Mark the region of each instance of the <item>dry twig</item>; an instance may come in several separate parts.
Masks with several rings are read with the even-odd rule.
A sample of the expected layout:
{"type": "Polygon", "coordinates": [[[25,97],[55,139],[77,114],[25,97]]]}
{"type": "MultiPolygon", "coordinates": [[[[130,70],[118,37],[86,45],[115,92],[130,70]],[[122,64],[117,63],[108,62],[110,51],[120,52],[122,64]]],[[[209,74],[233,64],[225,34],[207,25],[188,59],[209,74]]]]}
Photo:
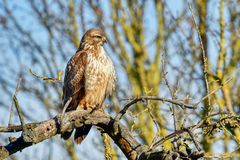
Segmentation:
{"type": "Polygon", "coordinates": [[[16,109],[19,116],[19,117],[23,131],[23,134],[26,130],[26,128],[23,115],[21,110],[16,96],[14,95],[13,99],[15,104],[16,109]]]}
{"type": "Polygon", "coordinates": [[[42,76],[38,75],[31,70],[33,69],[29,69],[29,72],[34,76],[37,78],[41,79],[50,83],[55,82],[55,81],[62,82],[61,75],[62,77],[62,71],[59,71],[58,73],[58,77],[56,78],[42,76]]]}
{"type": "MultiPolygon", "coordinates": [[[[201,36],[200,31],[196,22],[194,13],[190,3],[188,3],[189,9],[191,13],[194,24],[198,34],[198,37],[199,39],[202,52],[203,66],[204,79],[207,93],[208,96],[209,93],[209,88],[208,79],[207,64],[207,59],[205,51],[202,40],[201,36]]],[[[206,108],[207,110],[207,114],[211,114],[208,112],[212,109],[210,107],[211,103],[211,99],[209,95],[207,98],[207,104],[206,108]]]]}
{"type": "Polygon", "coordinates": [[[12,124],[12,119],[14,112],[13,108],[14,106],[14,97],[16,97],[19,91],[21,82],[22,80],[22,78],[20,77],[17,84],[13,98],[13,99],[10,109],[10,113],[8,125],[9,126],[13,125],[12,124]]]}

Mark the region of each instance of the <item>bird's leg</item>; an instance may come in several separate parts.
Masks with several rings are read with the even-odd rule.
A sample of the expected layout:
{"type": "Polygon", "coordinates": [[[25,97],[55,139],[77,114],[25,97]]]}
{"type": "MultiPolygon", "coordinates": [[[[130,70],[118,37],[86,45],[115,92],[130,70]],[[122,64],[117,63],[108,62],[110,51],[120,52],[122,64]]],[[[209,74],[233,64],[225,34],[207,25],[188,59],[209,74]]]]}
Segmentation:
{"type": "Polygon", "coordinates": [[[103,112],[104,111],[102,107],[102,105],[95,105],[97,106],[92,106],[91,109],[90,114],[94,112],[95,111],[102,111],[103,112]]]}
{"type": "Polygon", "coordinates": [[[96,105],[95,110],[103,110],[102,107],[102,105],[98,105],[100,104],[96,105]]]}

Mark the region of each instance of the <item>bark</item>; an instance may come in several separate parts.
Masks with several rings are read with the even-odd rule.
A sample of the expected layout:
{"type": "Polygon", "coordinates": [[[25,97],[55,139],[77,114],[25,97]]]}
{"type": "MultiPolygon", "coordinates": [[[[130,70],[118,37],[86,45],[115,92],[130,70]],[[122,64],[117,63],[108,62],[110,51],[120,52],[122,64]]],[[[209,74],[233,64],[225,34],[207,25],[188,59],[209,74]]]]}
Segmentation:
{"type": "Polygon", "coordinates": [[[0,160],[2,160],[15,153],[21,151],[25,148],[41,142],[63,132],[71,130],[77,127],[80,127],[84,125],[90,124],[98,127],[101,132],[108,134],[129,160],[145,160],[174,159],[177,157],[185,157],[191,159],[196,159],[204,156],[204,152],[194,152],[188,155],[184,155],[184,153],[177,151],[160,151],[154,148],[150,148],[147,146],[138,142],[134,136],[132,136],[131,132],[117,120],[114,119],[106,113],[104,113],[101,111],[95,111],[89,114],[89,112],[85,110],[79,110],[65,113],[63,118],[61,114],[60,114],[53,118],[48,120],[36,123],[29,123],[24,126],[25,130],[23,130],[21,126],[0,127],[0,132],[13,132],[22,131],[22,135],[16,139],[12,138],[11,142],[4,146],[0,146],[0,160]]]}
{"type": "MultiPolygon", "coordinates": [[[[131,160],[137,159],[140,154],[147,150],[146,146],[141,144],[132,136],[130,132],[126,127],[121,124],[117,122],[117,129],[114,128],[113,125],[115,121],[108,114],[97,111],[93,111],[90,115],[88,111],[75,111],[66,113],[62,119],[60,114],[53,118],[39,123],[32,123],[26,124],[27,130],[21,134],[23,135],[5,146],[0,146],[0,160],[4,159],[13,154],[24,149],[25,148],[38,143],[54,136],[68,130],[88,124],[92,124],[101,128],[103,132],[107,133],[119,147],[128,159],[133,159],[131,160]]],[[[1,127],[0,131],[5,132],[22,131],[21,126],[16,126],[12,127],[1,127]]]]}

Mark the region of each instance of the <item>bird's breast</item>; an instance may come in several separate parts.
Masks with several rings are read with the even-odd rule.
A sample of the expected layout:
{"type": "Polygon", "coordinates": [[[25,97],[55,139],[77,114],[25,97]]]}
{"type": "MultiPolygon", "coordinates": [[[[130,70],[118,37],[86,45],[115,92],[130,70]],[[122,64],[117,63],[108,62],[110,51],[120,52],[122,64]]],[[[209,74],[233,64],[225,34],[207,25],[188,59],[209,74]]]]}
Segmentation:
{"type": "Polygon", "coordinates": [[[104,55],[100,55],[97,57],[90,55],[87,59],[87,63],[84,75],[84,85],[85,95],[83,99],[84,103],[86,102],[89,106],[101,105],[108,94],[108,90],[109,78],[110,80],[113,65],[109,57],[108,56],[103,54],[104,55]]]}
{"type": "Polygon", "coordinates": [[[104,88],[110,76],[111,72],[111,67],[110,65],[108,56],[104,54],[99,54],[97,57],[92,55],[91,54],[88,58],[88,62],[86,66],[85,75],[85,88],[86,90],[95,88],[100,86],[104,88]]]}

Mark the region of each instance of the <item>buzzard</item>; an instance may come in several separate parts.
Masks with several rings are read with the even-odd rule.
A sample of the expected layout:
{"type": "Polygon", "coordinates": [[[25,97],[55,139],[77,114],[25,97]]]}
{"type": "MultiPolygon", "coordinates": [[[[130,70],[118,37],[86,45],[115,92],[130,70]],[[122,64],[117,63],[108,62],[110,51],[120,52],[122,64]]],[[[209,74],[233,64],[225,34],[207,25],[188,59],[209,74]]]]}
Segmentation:
{"type": "MultiPolygon", "coordinates": [[[[106,41],[106,37],[104,33],[101,29],[91,29],[86,32],[82,38],[78,49],[75,54],[71,58],[67,64],[65,72],[63,91],[63,107],[71,97],[72,99],[66,111],[76,110],[81,109],[88,110],[99,109],[102,105],[106,97],[111,94],[115,87],[115,83],[116,79],[114,66],[110,58],[106,53],[103,46],[106,41]]],[[[74,141],[79,145],[87,135],[91,128],[91,125],[86,125],[76,129],[74,137],[74,141]]],[[[72,131],[70,132],[65,132],[61,135],[66,141],[71,135],[72,131]]]]}

